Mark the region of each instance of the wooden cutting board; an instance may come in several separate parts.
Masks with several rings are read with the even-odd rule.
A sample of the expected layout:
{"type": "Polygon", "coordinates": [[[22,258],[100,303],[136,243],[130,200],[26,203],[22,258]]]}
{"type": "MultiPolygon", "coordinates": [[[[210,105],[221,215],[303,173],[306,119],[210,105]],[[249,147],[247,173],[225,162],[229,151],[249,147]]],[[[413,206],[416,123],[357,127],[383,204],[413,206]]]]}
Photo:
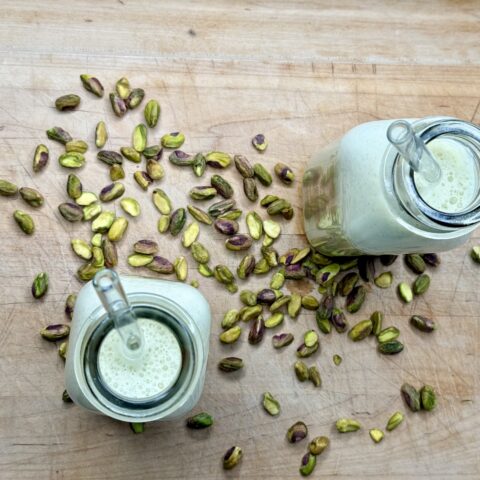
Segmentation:
{"type": "MultiPolygon", "coordinates": [[[[308,361],[318,365],[323,381],[321,389],[296,381],[292,366],[302,333],[315,326],[313,313],[304,311],[296,321],[287,319],[280,330],[295,333],[295,343],[280,353],[271,347],[271,331],[256,348],[247,343],[247,330],[233,347],[219,344],[220,322],[225,310],[241,304],[214,281],[199,276],[195,263],[177,239],[156,233],[158,215],[148,194],[140,190],[131,177],[137,166],[126,162],[126,193],[142,203],[142,216],[132,220],[119,249],[121,274],[139,274],[125,263],[133,243],[142,238],[155,239],[166,257],[186,254],[190,266],[189,280],[197,279],[213,310],[209,363],[204,391],[196,411],[209,411],[216,419],[209,431],[187,431],[183,420],[147,425],[144,435],[133,435],[128,426],[62,403],[64,362],[58,357],[56,345],[43,341],[37,333],[45,324],[63,322],[65,296],[82,288],[74,274],[80,263],[68,245],[72,238],[90,238],[89,224],[66,224],[56,207],[65,200],[66,171],[55,161],[63,148],[46,139],[45,129],[59,125],[90,144],[86,167],[79,172],[85,189],[96,193],[109,182],[107,169],[96,160],[92,141],[95,123],[105,119],[110,134],[109,149],[128,145],[133,127],[143,119],[141,107],[120,120],[113,116],[107,99],[98,99],[81,89],[80,73],[96,74],[109,90],[122,75],[162,104],[161,122],[150,134],[150,145],[166,132],[180,130],[186,133],[185,151],[194,152],[215,149],[244,154],[253,162],[260,161],[271,170],[278,160],[291,165],[297,182],[289,189],[276,180],[270,188],[259,187],[261,196],[271,192],[288,198],[296,208],[294,220],[282,223],[283,234],[275,245],[279,252],[306,245],[302,227],[301,176],[311,154],[359,123],[384,118],[407,118],[441,114],[480,123],[480,75],[476,2],[341,2],[266,3],[240,2],[112,2],[101,4],[85,0],[68,4],[5,0],[0,7],[0,177],[40,190],[46,197],[45,207],[34,211],[18,198],[0,198],[0,479],[126,480],[136,476],[146,479],[189,478],[299,478],[298,467],[308,442],[290,446],[284,438],[288,426],[301,419],[309,426],[310,436],[328,435],[332,443],[320,458],[313,478],[349,479],[480,478],[479,449],[479,304],[477,287],[480,271],[467,254],[480,237],[477,232],[466,246],[442,255],[442,264],[433,271],[430,291],[407,306],[400,303],[393,288],[383,292],[373,288],[360,312],[348,319],[353,324],[379,308],[386,314],[385,324],[399,327],[406,350],[391,358],[377,355],[373,339],[354,344],[344,335],[333,334],[321,337],[321,352],[308,361]],[[405,423],[376,446],[368,437],[368,428],[383,428],[394,410],[406,411],[398,391],[403,382],[434,385],[439,395],[438,409],[428,414],[406,412],[405,423]],[[53,107],[54,99],[69,92],[82,95],[82,106],[74,113],[59,114],[53,107]],[[414,312],[436,319],[439,330],[429,336],[412,330],[407,321],[414,312]],[[34,275],[47,270],[51,280],[47,298],[34,302],[29,291],[34,275]],[[222,454],[232,445],[240,445],[245,453],[241,466],[226,474],[221,467],[222,454]],[[228,354],[243,357],[247,366],[241,373],[227,376],[217,370],[217,361],[228,354]],[[31,213],[38,230],[28,238],[15,225],[11,213],[19,207],[31,213]],[[48,143],[51,162],[43,173],[32,173],[31,158],[38,143],[48,143]],[[272,391],[283,407],[278,418],[268,417],[259,404],[264,391],[272,391]],[[342,436],[334,430],[335,419],[346,416],[360,420],[362,431],[342,436]],[[260,155],[250,145],[251,137],[263,132],[269,140],[268,150],[260,155]],[[338,368],[332,362],[333,353],[344,357],[338,368]]],[[[209,175],[200,180],[163,159],[166,175],[159,185],[167,191],[176,207],[187,205],[190,186],[208,183],[209,175]]],[[[223,263],[234,269],[242,256],[223,250],[221,236],[203,225],[199,240],[212,251],[212,264],[223,263]]],[[[235,188],[239,207],[266,213],[244,198],[238,173],[232,167],[224,172],[235,188]]],[[[398,260],[392,268],[396,282],[414,279],[398,260]]],[[[257,289],[267,285],[270,277],[257,277],[239,287],[257,289]]],[[[314,287],[304,284],[302,294],[314,287]]],[[[120,214],[119,203],[111,207],[120,214]]]]}

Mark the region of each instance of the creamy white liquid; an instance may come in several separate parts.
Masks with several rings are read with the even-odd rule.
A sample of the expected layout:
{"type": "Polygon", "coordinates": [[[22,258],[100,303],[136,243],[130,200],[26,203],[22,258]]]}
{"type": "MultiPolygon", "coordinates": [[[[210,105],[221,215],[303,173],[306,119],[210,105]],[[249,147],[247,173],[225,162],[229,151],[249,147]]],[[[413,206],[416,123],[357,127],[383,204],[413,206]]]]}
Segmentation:
{"type": "Polygon", "coordinates": [[[138,321],[144,337],[144,353],[139,361],[128,360],[124,355],[121,337],[114,328],[106,335],[99,348],[98,361],[99,372],[104,383],[111,392],[121,398],[125,399],[141,401],[157,396],[171,388],[178,378],[182,365],[182,358],[180,346],[172,330],[164,324],[154,320],[142,318],[138,321]]]}
{"type": "Polygon", "coordinates": [[[439,182],[435,183],[427,182],[419,173],[413,176],[419,193],[426,203],[438,210],[445,212],[452,213],[461,211],[468,207],[476,197],[478,192],[478,179],[477,162],[473,154],[467,154],[466,148],[457,141],[448,137],[433,140],[426,145],[428,149],[437,161],[442,171],[442,176],[439,182]]]}

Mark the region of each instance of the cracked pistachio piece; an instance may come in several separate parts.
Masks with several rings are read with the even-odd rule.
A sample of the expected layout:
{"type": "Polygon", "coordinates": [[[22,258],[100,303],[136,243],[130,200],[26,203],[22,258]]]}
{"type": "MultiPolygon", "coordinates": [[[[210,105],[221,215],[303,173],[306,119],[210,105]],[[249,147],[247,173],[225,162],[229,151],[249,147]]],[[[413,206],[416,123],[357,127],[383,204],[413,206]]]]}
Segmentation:
{"type": "Polygon", "coordinates": [[[198,272],[203,276],[207,278],[211,277],[215,274],[214,273],[210,267],[206,264],[199,264],[198,267],[198,272]]]}
{"type": "Polygon", "coordinates": [[[299,471],[302,476],[309,476],[313,471],[316,465],[316,456],[311,454],[312,453],[308,452],[302,457],[301,463],[301,467],[300,465],[299,471]]]}
{"type": "Polygon", "coordinates": [[[377,276],[374,280],[374,282],[377,287],[385,289],[390,287],[392,285],[393,281],[393,274],[390,272],[384,272],[377,276]]]}
{"type": "Polygon", "coordinates": [[[256,262],[254,256],[248,254],[243,257],[238,267],[237,268],[237,275],[240,279],[244,279],[248,278],[253,271],[254,271],[256,262]]]}
{"type": "Polygon", "coordinates": [[[403,421],[404,420],[404,416],[402,412],[397,411],[390,417],[387,423],[386,428],[387,431],[391,431],[398,427],[403,421]]]}
{"type": "Polygon", "coordinates": [[[274,397],[270,392],[264,392],[263,397],[262,404],[266,412],[272,416],[277,416],[280,412],[280,403],[274,397]]]}
{"type": "Polygon", "coordinates": [[[163,178],[165,173],[163,168],[161,164],[157,161],[153,159],[148,159],[146,163],[146,171],[149,177],[153,180],[159,180],[163,178]]]}
{"type": "Polygon", "coordinates": [[[249,306],[253,306],[257,305],[257,294],[251,290],[242,290],[239,295],[241,302],[245,305],[249,306]]]}
{"type": "Polygon", "coordinates": [[[266,259],[262,258],[256,263],[254,268],[253,273],[257,275],[264,274],[269,272],[271,268],[266,259]]]}
{"type": "Polygon", "coordinates": [[[318,349],[319,349],[320,345],[318,341],[316,344],[310,347],[308,347],[303,343],[298,347],[296,353],[297,357],[302,358],[307,358],[314,354],[318,349]]]}
{"type": "Polygon", "coordinates": [[[139,205],[138,201],[133,198],[129,197],[124,197],[121,201],[120,203],[121,207],[124,211],[124,212],[133,217],[136,217],[140,215],[141,211],[140,205],[139,205]]]}
{"type": "Polygon", "coordinates": [[[339,366],[342,362],[343,360],[341,356],[337,354],[334,354],[333,357],[333,361],[336,366],[339,366]]]}
{"type": "Polygon", "coordinates": [[[421,401],[420,392],[411,385],[405,382],[401,387],[401,394],[406,404],[412,412],[418,412],[421,408],[421,401]]]}
{"type": "Polygon", "coordinates": [[[123,162],[123,157],[118,152],[111,150],[100,150],[97,154],[97,159],[102,162],[110,166],[114,164],[122,164],[123,162]]]}
{"type": "Polygon", "coordinates": [[[384,432],[382,430],[375,428],[369,430],[369,434],[371,438],[375,443],[379,443],[383,440],[384,436],[384,432]]]}
{"type": "Polygon", "coordinates": [[[147,266],[148,269],[157,273],[164,274],[174,274],[174,265],[167,259],[161,256],[153,256],[153,260],[147,266]]]}
{"type": "Polygon", "coordinates": [[[315,387],[320,387],[322,382],[320,374],[317,367],[316,366],[312,366],[308,368],[309,376],[309,380],[313,383],[315,387]]]}
{"type": "Polygon", "coordinates": [[[274,239],[278,238],[281,232],[281,225],[276,222],[272,220],[268,219],[263,221],[263,228],[265,233],[270,237],[274,239]]]}
{"type": "Polygon", "coordinates": [[[90,260],[92,257],[92,250],[89,244],[85,241],[81,239],[72,239],[71,241],[71,245],[72,249],[76,255],[85,260],[90,260]]]}
{"type": "Polygon", "coordinates": [[[145,424],[143,423],[135,422],[129,424],[131,429],[134,432],[132,433],[139,434],[144,433],[145,429],[145,424]]]}
{"type": "Polygon", "coordinates": [[[401,282],[398,286],[397,288],[400,299],[405,303],[410,303],[413,299],[413,292],[410,286],[405,282],[401,282]]]}
{"type": "Polygon", "coordinates": [[[106,233],[109,229],[113,223],[115,219],[115,213],[112,211],[103,211],[91,224],[92,231],[95,233],[106,233]]]}
{"type": "Polygon", "coordinates": [[[187,205],[187,208],[189,212],[195,219],[196,220],[202,223],[208,225],[212,225],[213,221],[209,214],[203,210],[195,206],[191,205],[187,205]]]}
{"type": "Polygon", "coordinates": [[[109,171],[110,179],[112,182],[116,182],[117,180],[121,180],[125,178],[125,171],[122,166],[117,164],[118,163],[114,163],[110,168],[110,173],[109,171]]]}
{"type": "Polygon", "coordinates": [[[160,141],[161,145],[165,148],[173,149],[177,149],[181,147],[183,144],[185,140],[185,136],[183,133],[179,132],[172,132],[162,136],[160,141]]]}
{"type": "Polygon", "coordinates": [[[126,77],[123,77],[118,80],[117,81],[115,85],[115,90],[119,97],[124,100],[127,99],[131,91],[131,89],[129,81],[126,77]]]}
{"type": "Polygon", "coordinates": [[[47,272],[43,272],[36,275],[32,284],[31,291],[34,298],[38,299],[42,297],[47,293],[49,284],[49,278],[47,272]]]}
{"type": "Polygon", "coordinates": [[[71,111],[77,108],[80,103],[81,99],[78,95],[72,94],[68,94],[57,98],[55,102],[55,106],[57,110],[62,112],[67,111],[71,111]]]}
{"type": "Polygon", "coordinates": [[[293,182],[295,178],[295,176],[293,172],[290,167],[283,163],[280,162],[275,165],[274,169],[275,173],[280,180],[285,184],[290,186],[293,182]]]}
{"type": "Polygon", "coordinates": [[[80,196],[75,200],[76,204],[82,206],[87,206],[97,202],[98,198],[96,194],[92,192],[82,192],[80,196]]]}
{"type": "Polygon", "coordinates": [[[76,200],[81,196],[83,191],[83,187],[81,182],[80,179],[74,174],[72,173],[68,175],[67,184],[66,190],[68,195],[71,199],[76,200]]]}
{"type": "MultiPolygon", "coordinates": [[[[233,284],[235,280],[234,276],[230,269],[227,266],[223,265],[216,265],[213,270],[215,279],[220,283],[227,285],[227,286],[233,284]]],[[[236,292],[231,292],[234,293],[236,292]]]]}
{"type": "Polygon", "coordinates": [[[373,327],[372,322],[369,318],[365,320],[361,321],[352,327],[348,333],[350,339],[355,342],[360,341],[364,339],[369,336],[371,332],[373,327]]]}
{"type": "Polygon", "coordinates": [[[15,210],[13,216],[15,221],[19,227],[25,234],[30,235],[34,233],[35,229],[35,225],[33,220],[31,216],[24,212],[20,210],[15,210]]]}
{"type": "Polygon", "coordinates": [[[147,124],[150,128],[154,128],[157,124],[160,116],[161,110],[160,105],[157,100],[151,99],[146,103],[144,110],[144,117],[147,124]]]}
{"type": "Polygon", "coordinates": [[[309,444],[309,450],[312,455],[320,455],[327,448],[328,448],[330,442],[329,441],[328,437],[324,436],[319,436],[312,439],[312,440],[309,444]]]}
{"type": "Polygon", "coordinates": [[[100,81],[96,77],[86,74],[80,74],[80,78],[83,85],[86,90],[100,98],[104,96],[104,88],[100,81]]]}
{"type": "Polygon", "coordinates": [[[305,423],[301,421],[298,421],[292,425],[287,431],[287,435],[286,436],[289,443],[296,443],[306,438],[308,434],[308,429],[305,423]]]}
{"type": "Polygon", "coordinates": [[[206,168],[206,161],[204,156],[202,153],[198,153],[193,157],[192,169],[194,173],[197,177],[201,177],[204,175],[206,168]]]}
{"type": "Polygon", "coordinates": [[[371,314],[370,319],[372,322],[372,331],[371,333],[376,336],[382,331],[383,320],[384,316],[382,312],[380,311],[376,311],[371,314]]]}
{"type": "Polygon", "coordinates": [[[85,221],[89,221],[95,219],[102,212],[102,208],[100,204],[98,203],[93,203],[89,205],[84,207],[83,208],[83,220],[85,221]]]}
{"type": "Polygon", "coordinates": [[[251,202],[255,202],[258,198],[258,191],[255,179],[253,178],[244,178],[243,181],[243,186],[244,192],[246,196],[251,202]]]}
{"type": "Polygon", "coordinates": [[[184,256],[180,256],[175,259],[173,264],[177,280],[184,282],[186,280],[188,273],[188,266],[186,258],[184,256]]]}
{"type": "Polygon", "coordinates": [[[264,152],[266,149],[268,145],[268,143],[264,135],[262,134],[256,134],[252,139],[252,144],[255,149],[260,152],[264,152]]]}
{"type": "Polygon", "coordinates": [[[354,432],[360,429],[361,427],[360,423],[356,420],[347,418],[341,418],[337,420],[336,425],[337,431],[340,433],[345,433],[354,432]]]}
{"type": "Polygon", "coordinates": [[[77,297],[77,295],[75,294],[69,294],[66,300],[65,305],[65,313],[70,320],[73,318],[73,313],[77,297]]]}
{"type": "Polygon", "coordinates": [[[103,121],[99,121],[96,126],[95,131],[95,144],[97,148],[103,148],[105,145],[108,139],[108,133],[105,122],[103,121]]]}
{"type": "Polygon", "coordinates": [[[217,218],[214,222],[214,226],[215,228],[218,232],[229,236],[234,234],[238,232],[239,228],[239,224],[235,220],[231,220],[219,218],[217,218]]]}

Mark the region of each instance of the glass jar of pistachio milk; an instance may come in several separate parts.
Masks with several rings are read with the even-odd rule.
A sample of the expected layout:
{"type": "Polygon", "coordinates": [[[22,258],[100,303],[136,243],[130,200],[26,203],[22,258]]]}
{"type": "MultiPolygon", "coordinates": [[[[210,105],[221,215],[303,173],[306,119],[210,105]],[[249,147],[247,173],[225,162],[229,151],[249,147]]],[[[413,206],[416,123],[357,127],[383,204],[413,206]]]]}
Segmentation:
{"type": "Polygon", "coordinates": [[[454,118],[431,117],[419,120],[377,121],[362,124],[349,131],[339,140],[328,146],[314,156],[304,175],[303,182],[305,232],[311,245],[321,253],[331,256],[343,256],[438,252],[453,248],[465,242],[480,222],[480,127],[454,118]]]}
{"type": "Polygon", "coordinates": [[[74,311],[67,355],[65,377],[67,391],[75,403],[93,412],[131,423],[173,419],[184,415],[192,409],[199,399],[203,388],[208,354],[210,326],[210,309],[206,300],[197,289],[183,283],[141,277],[119,276],[112,270],[104,269],[96,274],[95,278],[84,286],[78,295],[74,311]]]}

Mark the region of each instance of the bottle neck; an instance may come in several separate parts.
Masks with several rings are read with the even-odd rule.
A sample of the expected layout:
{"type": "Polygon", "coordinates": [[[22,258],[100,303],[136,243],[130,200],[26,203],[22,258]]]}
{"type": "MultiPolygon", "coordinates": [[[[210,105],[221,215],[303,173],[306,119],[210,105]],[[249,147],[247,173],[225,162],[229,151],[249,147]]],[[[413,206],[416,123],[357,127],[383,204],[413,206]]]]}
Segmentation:
{"type": "Polygon", "coordinates": [[[423,181],[393,147],[388,149],[386,155],[386,174],[390,179],[396,199],[408,214],[426,227],[438,231],[451,231],[480,223],[480,130],[476,125],[454,119],[422,119],[412,124],[414,130],[437,157],[442,167],[442,179],[433,185],[423,181]]]}

